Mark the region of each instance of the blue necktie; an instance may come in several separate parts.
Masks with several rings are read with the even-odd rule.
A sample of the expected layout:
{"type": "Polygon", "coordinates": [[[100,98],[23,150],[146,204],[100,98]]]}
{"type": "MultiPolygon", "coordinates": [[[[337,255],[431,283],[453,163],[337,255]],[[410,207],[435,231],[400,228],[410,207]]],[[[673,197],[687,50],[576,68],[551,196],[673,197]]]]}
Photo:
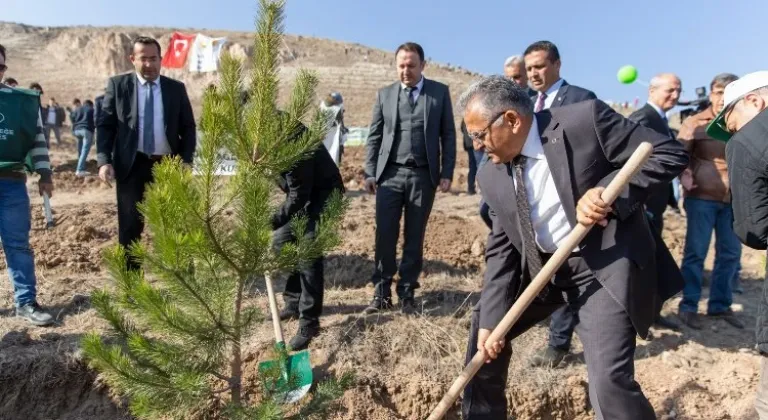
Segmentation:
{"type": "Polygon", "coordinates": [[[145,101],[144,112],[143,137],[144,149],[144,153],[150,156],[154,154],[155,150],[154,127],[154,103],[153,92],[154,82],[148,82],[147,85],[148,93],[145,101]]]}

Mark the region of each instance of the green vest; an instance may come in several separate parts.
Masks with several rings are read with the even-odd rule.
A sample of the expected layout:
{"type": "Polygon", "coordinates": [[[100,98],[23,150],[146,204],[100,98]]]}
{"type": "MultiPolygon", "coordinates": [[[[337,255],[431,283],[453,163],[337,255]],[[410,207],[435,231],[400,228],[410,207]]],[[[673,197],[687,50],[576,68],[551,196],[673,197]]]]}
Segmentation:
{"type": "Polygon", "coordinates": [[[36,91],[3,86],[0,90],[0,168],[1,172],[32,170],[32,164],[29,152],[33,149],[35,140],[38,133],[39,103],[39,95],[36,91]]]}

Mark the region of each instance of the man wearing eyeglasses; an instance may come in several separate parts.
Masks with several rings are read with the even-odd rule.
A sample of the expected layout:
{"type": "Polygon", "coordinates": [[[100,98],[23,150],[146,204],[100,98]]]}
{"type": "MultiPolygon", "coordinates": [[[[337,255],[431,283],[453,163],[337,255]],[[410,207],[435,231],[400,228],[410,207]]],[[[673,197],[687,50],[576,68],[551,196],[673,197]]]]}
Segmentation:
{"type": "Polygon", "coordinates": [[[706,128],[723,106],[724,87],[739,78],[732,74],[725,73],[715,76],[710,85],[710,107],[684,120],[677,138],[682,142],[691,155],[691,164],[680,177],[684,192],[684,205],[686,213],[687,225],[684,253],[681,269],[684,280],[683,297],[679,305],[678,317],[691,328],[700,330],[703,326],[698,311],[701,294],[704,264],[709,248],[713,231],[715,232],[715,260],[711,280],[707,311],[708,317],[719,317],[738,329],[745,327],[731,309],[732,299],[732,279],[738,277],[741,245],[733,230],[733,216],[728,178],[728,169],[725,159],[725,144],[707,135],[706,128]]]}
{"type": "MultiPolygon", "coordinates": [[[[767,250],[768,244],[768,71],[758,71],[744,76],[726,86],[723,95],[723,108],[707,127],[707,134],[716,139],[727,142],[726,153],[734,219],[733,228],[742,243],[754,249],[767,250]]],[[[765,282],[757,318],[756,335],[758,348],[762,356],[761,365],[761,378],[757,393],[755,404],[760,420],[768,420],[768,346],[768,296],[765,282]]]]}
{"type": "Polygon", "coordinates": [[[462,405],[463,419],[507,419],[506,381],[511,352],[509,342],[564,304],[578,302],[579,325],[576,330],[583,344],[588,374],[590,402],[598,419],[625,420],[655,420],[654,410],[634,378],[635,334],[645,338],[654,316],[653,304],[656,293],[656,247],[642,207],[649,191],[670,181],[687,167],[688,157],[682,145],[673,139],[624,118],[599,99],[534,113],[531,98],[515,83],[501,76],[490,76],[472,84],[462,96],[460,106],[470,137],[482,141],[490,160],[477,174],[483,196],[490,207],[493,229],[487,240],[486,268],[480,300],[473,310],[467,354],[467,363],[480,348],[487,360],[466,388],[462,405]],[[594,227],[524,313],[504,340],[489,343],[488,337],[526,287],[577,224],[594,227]],[[654,151],[611,207],[599,199],[602,192],[642,142],[651,142],[654,151]]]}

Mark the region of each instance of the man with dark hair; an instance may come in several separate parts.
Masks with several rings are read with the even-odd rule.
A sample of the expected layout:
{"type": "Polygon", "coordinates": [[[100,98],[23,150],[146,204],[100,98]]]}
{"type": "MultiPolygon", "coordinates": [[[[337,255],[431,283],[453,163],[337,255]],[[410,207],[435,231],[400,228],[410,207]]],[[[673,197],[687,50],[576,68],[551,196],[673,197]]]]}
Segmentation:
{"type": "Polygon", "coordinates": [[[42,116],[45,127],[45,135],[48,141],[50,147],[50,132],[53,131],[55,136],[57,145],[61,145],[61,129],[63,126],[66,116],[65,109],[59,105],[55,98],[51,97],[49,100],[49,104],[42,109],[42,116]]]}
{"type": "Polygon", "coordinates": [[[77,140],[77,145],[78,161],[76,169],[76,176],[83,177],[90,175],[86,170],[86,161],[93,142],[94,130],[95,132],[93,103],[87,99],[84,105],[81,105],[79,100],[76,99],[76,108],[71,111],[70,116],[73,134],[77,140]]]}
{"type": "MultiPolygon", "coordinates": [[[[531,97],[535,102],[534,112],[538,112],[597,98],[592,91],[573,85],[569,85],[560,75],[561,59],[557,47],[549,41],[540,41],[530,45],[524,52],[524,57],[528,79],[537,93],[531,97]]],[[[535,354],[530,361],[531,366],[557,366],[569,352],[573,333],[578,321],[578,310],[575,303],[563,306],[551,315],[549,341],[547,346],[535,354]]]]}
{"type": "Polygon", "coordinates": [[[18,85],[18,81],[14,78],[10,77],[6,77],[4,81],[5,84],[11,87],[17,87],[18,85]]]}
{"type": "Polygon", "coordinates": [[[711,276],[707,315],[721,318],[738,329],[745,327],[732,311],[732,279],[738,276],[741,245],[733,229],[733,216],[724,143],[706,135],[706,127],[723,107],[723,93],[728,84],[738,79],[736,75],[724,73],[716,76],[710,84],[710,106],[705,110],[689,117],[684,121],[677,137],[691,154],[690,166],[681,174],[687,223],[687,231],[681,269],[685,283],[682,300],[679,305],[679,318],[691,328],[701,329],[702,325],[697,311],[701,296],[704,262],[707,255],[713,230],[715,234],[716,250],[714,268],[711,276]]]}
{"type": "Polygon", "coordinates": [[[468,363],[479,350],[487,360],[465,389],[462,405],[463,419],[507,419],[506,380],[512,352],[509,343],[565,303],[577,302],[580,321],[577,330],[583,344],[588,376],[590,401],[597,419],[624,420],[655,420],[654,410],[634,378],[635,336],[645,337],[653,320],[653,303],[656,293],[655,244],[641,207],[650,189],[677,176],[689,162],[682,144],[624,118],[600,100],[590,100],[533,114],[531,99],[515,82],[500,76],[491,76],[472,84],[462,96],[460,104],[470,137],[483,142],[490,160],[478,173],[481,191],[491,209],[493,229],[487,241],[485,277],[478,305],[473,310],[466,359],[468,363]],[[495,343],[487,339],[523,291],[578,223],[592,229],[522,315],[505,338],[495,343]],[[654,151],[611,207],[600,196],[641,143],[650,142],[654,151]]]}
{"type": "MultiPolygon", "coordinates": [[[[39,112],[39,99],[32,93],[19,89],[1,89],[6,86],[0,83],[0,131],[0,239],[4,250],[9,278],[13,286],[17,317],[23,318],[34,325],[45,326],[54,323],[53,317],[40,307],[36,299],[37,293],[33,251],[30,246],[29,237],[31,226],[30,202],[26,185],[26,171],[33,170],[41,176],[37,186],[40,194],[52,195],[53,185],[47,146],[43,133],[43,128],[39,112]]],[[[0,80],[7,68],[5,48],[0,44],[0,80]]]]}
{"type": "Polygon", "coordinates": [[[556,46],[548,41],[537,41],[525,49],[524,58],[528,81],[534,90],[538,92],[535,98],[534,113],[542,110],[597,98],[594,93],[586,89],[573,85],[569,85],[560,75],[561,61],[559,52],[556,46]]]}
{"type": "Polygon", "coordinates": [[[414,296],[422,269],[424,236],[436,191],[448,192],[453,178],[456,152],[455,127],[449,88],[444,84],[424,78],[422,74],[425,65],[423,48],[417,44],[408,42],[397,48],[396,59],[399,81],[378,91],[367,141],[367,154],[365,164],[365,189],[376,196],[375,270],[372,279],[375,289],[374,297],[366,311],[370,313],[391,308],[391,282],[398,271],[397,293],[403,313],[410,314],[416,311],[414,296]],[[403,212],[405,214],[403,255],[398,269],[396,262],[396,251],[403,212]]]}
{"type": "MultiPolygon", "coordinates": [[[[192,109],[184,83],[160,75],[161,61],[161,51],[157,42],[151,38],[141,37],[135,40],[130,58],[135,68],[133,72],[109,78],[97,126],[97,156],[100,179],[109,184],[114,178],[117,188],[119,243],[126,247],[141,237],[144,224],[136,204],[143,199],[146,184],[152,181],[152,166],[166,156],[180,156],[185,163],[191,164],[196,144],[196,126],[192,109]]],[[[128,269],[140,269],[138,262],[129,258],[128,269]]]]}

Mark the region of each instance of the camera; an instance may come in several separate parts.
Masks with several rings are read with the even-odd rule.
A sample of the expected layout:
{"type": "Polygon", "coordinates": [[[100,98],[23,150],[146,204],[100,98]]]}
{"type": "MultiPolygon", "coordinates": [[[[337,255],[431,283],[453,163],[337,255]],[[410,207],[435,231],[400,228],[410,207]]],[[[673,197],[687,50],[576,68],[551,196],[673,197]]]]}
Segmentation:
{"type": "Polygon", "coordinates": [[[704,110],[710,106],[710,101],[707,95],[706,87],[702,86],[696,88],[695,91],[697,98],[693,100],[687,101],[678,100],[678,106],[686,106],[687,108],[680,110],[680,121],[682,121],[689,116],[695,114],[704,110]]]}

